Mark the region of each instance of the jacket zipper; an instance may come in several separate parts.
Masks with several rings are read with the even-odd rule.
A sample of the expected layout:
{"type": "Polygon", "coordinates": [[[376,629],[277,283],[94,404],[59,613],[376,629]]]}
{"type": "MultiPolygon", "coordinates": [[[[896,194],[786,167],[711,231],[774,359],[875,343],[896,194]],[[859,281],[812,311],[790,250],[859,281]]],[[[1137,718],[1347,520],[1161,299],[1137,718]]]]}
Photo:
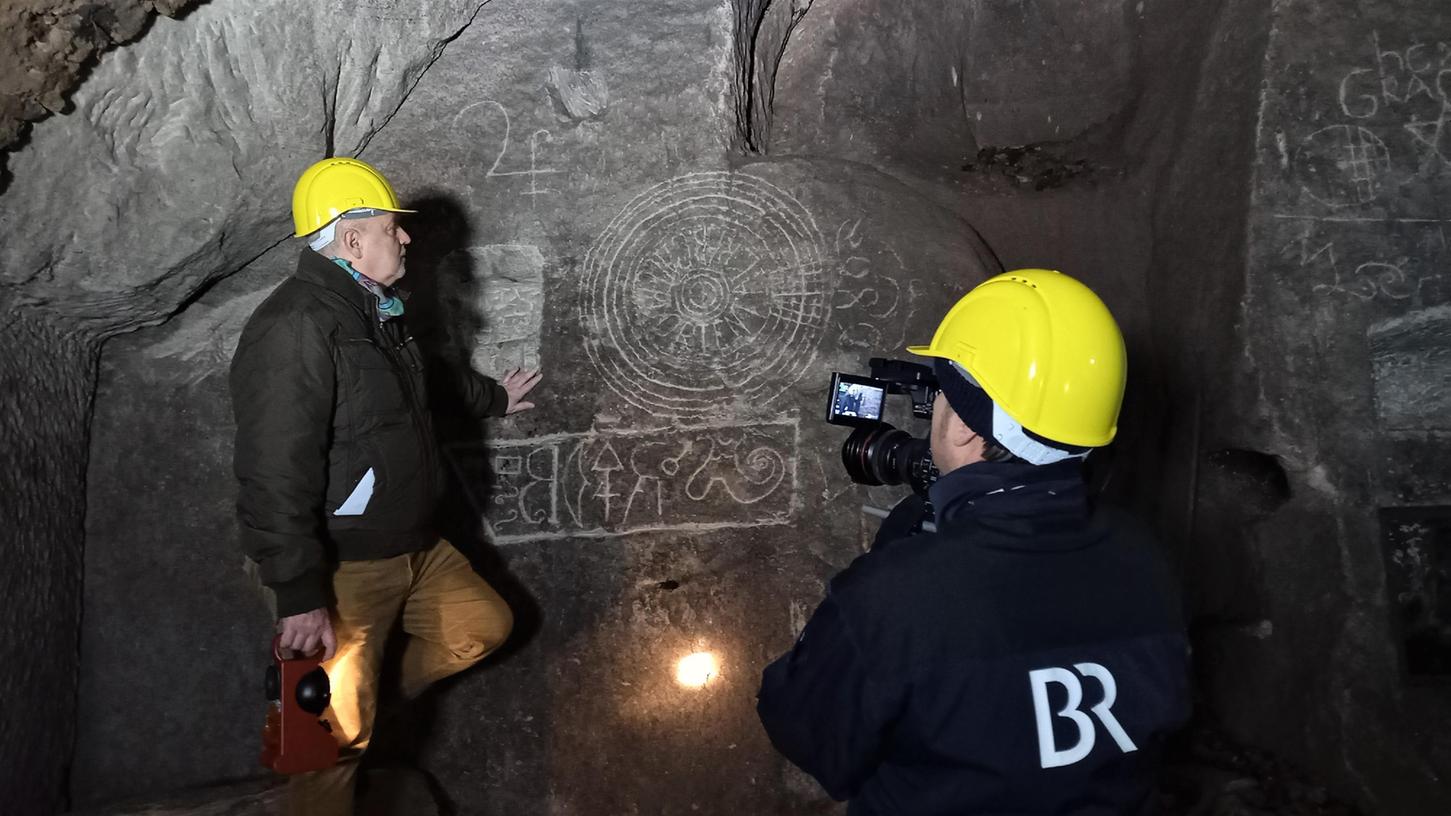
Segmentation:
{"type": "MultiPolygon", "coordinates": [[[[431,517],[435,509],[432,504],[436,501],[434,479],[437,466],[435,453],[427,433],[426,410],[421,404],[413,385],[412,378],[386,336],[380,341],[379,334],[386,334],[382,321],[373,314],[369,314],[340,294],[322,287],[328,294],[341,300],[363,319],[369,341],[383,353],[407,394],[415,430],[424,459],[425,501],[429,503],[428,513],[431,517]]],[[[409,338],[404,338],[405,345],[409,338]]],[[[425,376],[427,372],[419,372],[425,376]]]]}
{"type": "MultiPolygon", "coordinates": [[[[410,408],[424,461],[424,481],[425,487],[424,500],[429,503],[429,515],[434,511],[432,505],[436,498],[435,472],[437,468],[436,455],[427,432],[428,416],[415,387],[410,365],[403,360],[403,350],[412,337],[402,331],[390,332],[380,319],[374,324],[378,332],[372,335],[400,380],[408,397],[410,408]],[[401,334],[401,340],[395,344],[389,334],[401,334]],[[382,335],[383,342],[377,343],[378,334],[382,335]]],[[[425,377],[427,373],[420,369],[415,372],[425,377]]]]}

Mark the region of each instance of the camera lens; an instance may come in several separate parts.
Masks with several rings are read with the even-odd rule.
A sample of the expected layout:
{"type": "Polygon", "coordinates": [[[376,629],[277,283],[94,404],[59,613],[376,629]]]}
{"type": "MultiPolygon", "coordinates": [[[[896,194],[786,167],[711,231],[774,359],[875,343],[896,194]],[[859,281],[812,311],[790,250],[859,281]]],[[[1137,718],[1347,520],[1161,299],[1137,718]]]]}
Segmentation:
{"type": "Polygon", "coordinates": [[[854,482],[868,486],[910,484],[913,490],[925,495],[926,489],[938,475],[931,459],[929,443],[889,424],[882,423],[855,429],[843,445],[842,456],[845,469],[854,482]]]}
{"type": "Polygon", "coordinates": [[[901,438],[910,438],[909,434],[885,423],[855,428],[843,444],[842,456],[845,469],[852,480],[857,483],[872,486],[901,483],[890,480],[892,474],[883,474],[878,465],[884,457],[883,451],[900,443],[901,438]]]}

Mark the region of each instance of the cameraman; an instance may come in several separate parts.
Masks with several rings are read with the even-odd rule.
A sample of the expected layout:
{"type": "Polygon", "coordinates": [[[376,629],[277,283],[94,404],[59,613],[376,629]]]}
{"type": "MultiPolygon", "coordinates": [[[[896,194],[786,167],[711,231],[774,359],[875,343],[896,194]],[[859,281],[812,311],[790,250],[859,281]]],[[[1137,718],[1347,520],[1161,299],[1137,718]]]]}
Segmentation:
{"type": "Polygon", "coordinates": [[[938,530],[876,546],[836,577],[793,648],[765,669],[757,709],[775,748],[818,780],[835,800],[851,799],[849,814],[1132,814],[1152,811],[1155,771],[1165,737],[1189,715],[1188,646],[1174,592],[1149,537],[1128,519],[1105,509],[1091,511],[1080,467],[1084,456],[1114,439],[1127,366],[1122,335],[1104,304],[1084,284],[1054,271],[1022,270],[993,277],[962,298],[941,322],[929,346],[907,349],[932,359],[941,390],[934,405],[930,445],[940,477],[929,491],[938,530]]]}

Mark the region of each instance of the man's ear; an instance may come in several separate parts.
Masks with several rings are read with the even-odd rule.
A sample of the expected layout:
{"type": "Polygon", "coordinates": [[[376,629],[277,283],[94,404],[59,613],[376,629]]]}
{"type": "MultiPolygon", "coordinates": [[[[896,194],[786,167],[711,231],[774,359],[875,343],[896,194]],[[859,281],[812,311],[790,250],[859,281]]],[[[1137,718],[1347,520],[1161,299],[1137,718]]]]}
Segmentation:
{"type": "Polygon", "coordinates": [[[947,442],[954,447],[964,447],[972,443],[979,435],[968,427],[958,414],[953,412],[947,417],[948,422],[946,430],[947,442]]]}
{"type": "Polygon", "coordinates": [[[362,248],[361,233],[360,229],[354,226],[340,226],[339,245],[344,257],[351,261],[360,257],[362,248]]]}

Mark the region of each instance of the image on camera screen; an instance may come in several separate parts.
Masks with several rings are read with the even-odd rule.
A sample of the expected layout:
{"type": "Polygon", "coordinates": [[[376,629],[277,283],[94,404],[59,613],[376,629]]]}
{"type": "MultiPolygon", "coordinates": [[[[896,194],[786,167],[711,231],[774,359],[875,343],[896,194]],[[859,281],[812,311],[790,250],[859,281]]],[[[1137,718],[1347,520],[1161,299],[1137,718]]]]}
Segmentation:
{"type": "Polygon", "coordinates": [[[864,384],[838,381],[832,412],[834,416],[876,420],[880,420],[885,389],[864,384]]]}

